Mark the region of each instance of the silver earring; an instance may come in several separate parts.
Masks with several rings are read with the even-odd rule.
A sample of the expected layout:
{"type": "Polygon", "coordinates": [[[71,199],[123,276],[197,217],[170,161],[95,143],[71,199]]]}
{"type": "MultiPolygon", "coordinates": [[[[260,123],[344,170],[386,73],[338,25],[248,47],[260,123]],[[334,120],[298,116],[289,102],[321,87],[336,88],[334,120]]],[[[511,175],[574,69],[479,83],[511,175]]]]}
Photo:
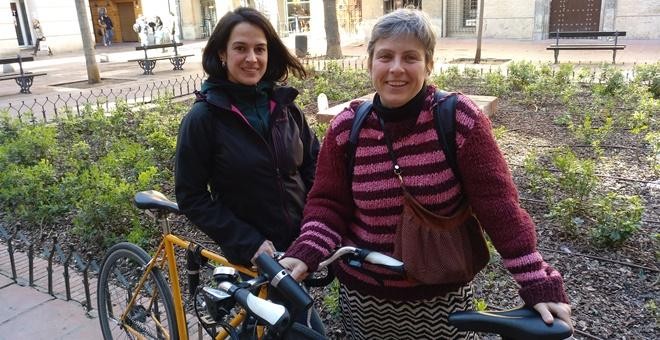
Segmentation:
{"type": "Polygon", "coordinates": [[[226,68],[226,62],[223,60],[221,60],[221,64],[222,68],[226,68]]]}

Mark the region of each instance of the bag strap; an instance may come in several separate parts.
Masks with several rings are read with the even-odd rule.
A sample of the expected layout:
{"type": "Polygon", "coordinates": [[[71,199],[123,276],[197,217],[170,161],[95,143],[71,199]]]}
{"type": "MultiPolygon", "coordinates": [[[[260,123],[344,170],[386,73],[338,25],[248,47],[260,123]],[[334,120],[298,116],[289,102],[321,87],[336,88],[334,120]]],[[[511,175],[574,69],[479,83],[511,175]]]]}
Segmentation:
{"type": "MultiPolygon", "coordinates": [[[[440,145],[445,153],[447,161],[455,176],[461,180],[457,165],[456,157],[455,124],[455,109],[457,98],[455,93],[437,90],[434,95],[437,104],[433,113],[434,117],[435,127],[440,145]],[[440,101],[446,97],[445,101],[440,101]]],[[[358,105],[349,136],[346,155],[347,159],[347,173],[349,177],[349,183],[352,182],[356,151],[360,129],[373,107],[372,102],[367,100],[358,105]]]]}
{"type": "Polygon", "coordinates": [[[371,111],[373,106],[371,101],[366,100],[359,105],[355,115],[349,136],[348,146],[347,155],[346,153],[347,161],[347,172],[349,176],[349,183],[352,183],[354,165],[355,161],[355,156],[358,140],[359,133],[363,123],[368,115],[371,111]]]}
{"type": "Polygon", "coordinates": [[[450,167],[454,174],[460,182],[461,180],[460,172],[458,171],[457,158],[456,131],[455,127],[456,123],[455,109],[457,100],[457,94],[443,91],[436,91],[435,96],[435,102],[439,103],[441,99],[446,99],[441,103],[436,105],[436,109],[434,111],[434,119],[436,131],[438,135],[438,139],[445,154],[446,159],[450,167]]]}

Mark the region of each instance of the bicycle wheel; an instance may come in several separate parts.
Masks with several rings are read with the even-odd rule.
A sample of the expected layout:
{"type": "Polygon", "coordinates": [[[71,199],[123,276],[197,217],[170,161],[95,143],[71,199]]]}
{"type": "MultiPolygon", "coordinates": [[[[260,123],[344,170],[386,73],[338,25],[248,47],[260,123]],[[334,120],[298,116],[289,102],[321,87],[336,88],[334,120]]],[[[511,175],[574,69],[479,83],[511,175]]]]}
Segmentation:
{"type": "Polygon", "coordinates": [[[119,243],[110,248],[103,262],[98,280],[97,293],[97,305],[101,328],[104,339],[135,339],[139,338],[154,339],[179,339],[171,290],[159,268],[154,268],[148,276],[141,290],[136,293],[135,288],[143,274],[150,257],[142,248],[130,243],[119,243]],[[138,294],[133,305],[124,321],[120,320],[134,294],[138,294]]]}

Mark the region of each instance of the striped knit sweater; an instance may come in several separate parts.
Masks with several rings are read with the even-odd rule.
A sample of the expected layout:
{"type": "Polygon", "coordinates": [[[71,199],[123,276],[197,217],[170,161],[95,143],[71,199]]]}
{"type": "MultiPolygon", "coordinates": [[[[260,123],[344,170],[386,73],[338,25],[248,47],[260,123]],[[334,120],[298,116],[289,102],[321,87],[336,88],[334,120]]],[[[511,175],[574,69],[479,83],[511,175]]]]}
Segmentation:
{"type": "MultiPolygon", "coordinates": [[[[434,126],[432,110],[435,87],[429,85],[421,112],[415,121],[388,122],[385,126],[402,170],[405,185],[411,194],[428,209],[439,214],[451,215],[458,206],[461,195],[465,195],[485,230],[503,259],[504,264],[521,287],[519,293],[528,306],[541,302],[568,302],[559,272],[547,265],[537,251],[535,227],[530,217],[519,205],[518,195],[506,163],[493,137],[490,121],[467,97],[459,94],[456,109],[456,135],[458,168],[462,177],[462,183],[455,178],[440,146],[434,126]]],[[[346,153],[348,138],[358,103],[354,102],[333,120],[319,154],[316,177],[305,207],[301,235],[288,250],[286,255],[300,259],[308,265],[310,271],[316,270],[318,263],[340,245],[349,245],[377,251],[392,255],[396,227],[402,212],[402,190],[394,174],[381,127],[374,112],[370,114],[360,131],[352,183],[348,183],[346,153]]],[[[369,266],[356,270],[342,262],[335,267],[339,279],[350,288],[366,294],[392,300],[413,300],[434,297],[459,287],[444,285],[420,285],[380,268],[369,266]]]]}

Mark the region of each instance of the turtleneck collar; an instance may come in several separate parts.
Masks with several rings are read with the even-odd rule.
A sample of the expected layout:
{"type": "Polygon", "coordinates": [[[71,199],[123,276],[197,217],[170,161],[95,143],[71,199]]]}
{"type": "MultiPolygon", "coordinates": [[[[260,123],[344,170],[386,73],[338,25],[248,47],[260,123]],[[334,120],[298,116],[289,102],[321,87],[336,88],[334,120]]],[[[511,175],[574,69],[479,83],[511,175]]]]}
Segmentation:
{"type": "Polygon", "coordinates": [[[231,103],[239,109],[239,110],[248,121],[251,126],[263,136],[268,136],[270,116],[269,99],[273,92],[274,82],[270,81],[261,81],[255,85],[249,86],[234,83],[224,79],[212,78],[208,78],[202,85],[202,93],[223,92],[229,98],[231,103]]]}
{"type": "Polygon", "coordinates": [[[427,87],[426,83],[417,94],[408,102],[402,106],[395,108],[387,108],[382,105],[379,94],[375,94],[373,102],[373,107],[377,114],[386,122],[396,122],[401,121],[418,116],[423,107],[427,87]]]}
{"type": "Polygon", "coordinates": [[[231,96],[237,95],[241,97],[248,96],[260,96],[264,94],[269,94],[275,86],[275,83],[271,81],[261,81],[254,85],[244,85],[235,83],[225,79],[210,77],[201,85],[201,92],[208,92],[209,90],[222,89],[226,90],[231,96]]]}

